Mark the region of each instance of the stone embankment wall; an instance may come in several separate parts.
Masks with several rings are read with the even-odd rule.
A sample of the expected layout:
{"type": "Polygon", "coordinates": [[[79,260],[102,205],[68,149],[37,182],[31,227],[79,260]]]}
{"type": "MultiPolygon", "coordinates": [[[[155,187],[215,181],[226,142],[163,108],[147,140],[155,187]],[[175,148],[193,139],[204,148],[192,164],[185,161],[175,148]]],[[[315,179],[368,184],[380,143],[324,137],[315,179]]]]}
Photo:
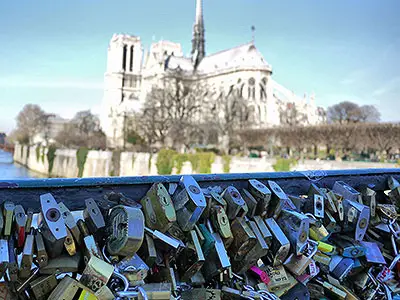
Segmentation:
{"type": "MultiPolygon", "coordinates": [[[[130,176],[134,176],[157,175],[156,160],[157,162],[157,154],[124,152],[118,153],[114,153],[110,151],[92,151],[88,151],[86,161],[84,165],[82,177],[130,176]],[[120,156],[115,160],[115,155],[120,156]]],[[[14,161],[25,166],[31,170],[41,174],[45,176],[49,176],[49,163],[47,155],[48,148],[40,148],[39,153],[36,147],[31,147],[16,145],[14,153],[14,161]]],[[[396,164],[384,163],[354,162],[341,161],[303,160],[291,169],[299,171],[312,170],[356,169],[357,168],[395,168],[396,164]]],[[[77,150],[69,149],[57,149],[55,155],[51,172],[51,177],[78,177],[78,171],[77,150]]],[[[274,172],[272,165],[275,163],[275,159],[263,158],[254,158],[232,157],[230,164],[230,173],[267,172],[274,172]]],[[[223,173],[223,159],[217,155],[211,167],[211,173],[223,173]]],[[[189,174],[193,173],[191,163],[188,161],[183,164],[181,174],[189,174]]],[[[172,173],[176,174],[175,168],[172,173]]]]}

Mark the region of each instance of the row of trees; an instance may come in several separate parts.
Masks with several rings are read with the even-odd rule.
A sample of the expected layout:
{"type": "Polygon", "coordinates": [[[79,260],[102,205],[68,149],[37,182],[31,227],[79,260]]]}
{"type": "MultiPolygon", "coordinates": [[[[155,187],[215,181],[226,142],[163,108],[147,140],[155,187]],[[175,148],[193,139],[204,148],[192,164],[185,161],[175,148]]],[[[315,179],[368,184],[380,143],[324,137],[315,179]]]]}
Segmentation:
{"type": "Polygon", "coordinates": [[[266,148],[270,145],[278,146],[288,151],[290,149],[299,152],[306,148],[311,149],[316,153],[319,146],[325,146],[328,153],[333,149],[344,154],[355,152],[379,152],[385,154],[389,154],[400,149],[400,123],[348,123],[346,124],[330,124],[314,126],[298,127],[285,127],[256,130],[244,130],[239,133],[242,143],[248,147],[261,148],[266,148]]]}
{"type": "Polygon", "coordinates": [[[76,114],[73,119],[66,123],[59,120],[56,115],[47,113],[37,105],[31,104],[26,104],[16,118],[17,122],[17,128],[11,133],[9,137],[12,141],[27,145],[31,145],[38,142],[48,145],[54,143],[62,147],[74,148],[83,147],[98,149],[106,149],[106,138],[100,127],[100,123],[98,117],[94,115],[89,111],[81,111],[76,114]]]}

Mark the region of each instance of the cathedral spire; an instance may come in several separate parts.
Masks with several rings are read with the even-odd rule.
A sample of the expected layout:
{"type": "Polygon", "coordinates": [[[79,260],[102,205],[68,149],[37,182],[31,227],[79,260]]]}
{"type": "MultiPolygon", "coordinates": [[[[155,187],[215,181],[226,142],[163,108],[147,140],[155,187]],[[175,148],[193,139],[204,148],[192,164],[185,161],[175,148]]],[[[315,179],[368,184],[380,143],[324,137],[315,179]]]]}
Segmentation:
{"type": "Polygon", "coordinates": [[[196,16],[195,23],[193,27],[192,50],[191,52],[193,61],[196,67],[204,57],[205,55],[205,36],[204,34],[205,32],[203,14],[203,0],[196,0],[196,16]]]}

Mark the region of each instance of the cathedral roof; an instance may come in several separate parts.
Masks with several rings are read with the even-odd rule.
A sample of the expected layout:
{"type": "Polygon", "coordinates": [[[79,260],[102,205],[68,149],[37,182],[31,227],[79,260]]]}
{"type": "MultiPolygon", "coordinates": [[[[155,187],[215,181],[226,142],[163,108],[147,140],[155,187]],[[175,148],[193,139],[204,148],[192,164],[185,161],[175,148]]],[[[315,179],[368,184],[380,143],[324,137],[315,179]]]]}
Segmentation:
{"type": "Polygon", "coordinates": [[[216,53],[205,57],[200,63],[197,70],[202,73],[206,73],[224,70],[224,69],[239,68],[258,68],[267,70],[272,71],[271,67],[265,60],[262,55],[257,49],[253,43],[248,43],[243,45],[222,51],[216,53]]]}
{"type": "Polygon", "coordinates": [[[193,64],[190,58],[184,57],[179,57],[172,55],[168,57],[166,63],[166,67],[167,69],[171,69],[173,70],[179,68],[184,71],[193,72],[194,69],[193,64]]]}

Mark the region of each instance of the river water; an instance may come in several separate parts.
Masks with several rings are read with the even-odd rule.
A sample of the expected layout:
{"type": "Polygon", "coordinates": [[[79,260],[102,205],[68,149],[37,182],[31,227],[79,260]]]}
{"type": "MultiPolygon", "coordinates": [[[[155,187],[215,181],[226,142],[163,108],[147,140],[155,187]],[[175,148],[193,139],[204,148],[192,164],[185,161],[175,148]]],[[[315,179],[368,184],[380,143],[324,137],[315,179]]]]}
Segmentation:
{"type": "Polygon", "coordinates": [[[0,180],[9,179],[14,179],[33,178],[38,176],[36,174],[36,176],[26,168],[18,164],[14,163],[13,162],[13,158],[11,153],[6,152],[2,150],[0,150],[0,180]]]}

